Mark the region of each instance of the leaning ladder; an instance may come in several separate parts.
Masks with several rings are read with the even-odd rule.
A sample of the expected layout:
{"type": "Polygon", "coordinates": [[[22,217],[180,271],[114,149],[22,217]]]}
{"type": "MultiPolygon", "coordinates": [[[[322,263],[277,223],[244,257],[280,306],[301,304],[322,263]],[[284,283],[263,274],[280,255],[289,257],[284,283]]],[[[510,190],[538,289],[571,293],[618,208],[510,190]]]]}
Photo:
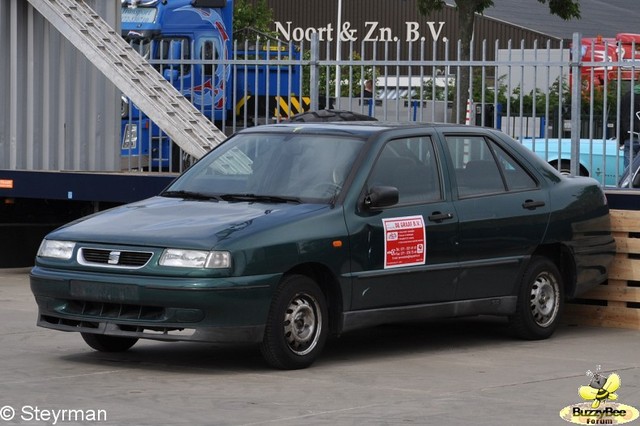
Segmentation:
{"type": "Polygon", "coordinates": [[[187,153],[197,159],[224,140],[225,135],[143,58],[92,9],[82,0],[28,0],[32,6],[81,52],[120,90],[148,116],[179,146],[187,153]]]}

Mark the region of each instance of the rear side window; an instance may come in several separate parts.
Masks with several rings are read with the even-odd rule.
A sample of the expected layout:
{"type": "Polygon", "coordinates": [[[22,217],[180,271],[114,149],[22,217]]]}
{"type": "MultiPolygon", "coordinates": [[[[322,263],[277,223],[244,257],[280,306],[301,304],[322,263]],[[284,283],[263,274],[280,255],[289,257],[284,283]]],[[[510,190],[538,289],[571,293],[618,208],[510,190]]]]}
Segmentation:
{"type": "Polygon", "coordinates": [[[500,147],[496,144],[492,142],[499,169],[503,173],[508,191],[528,190],[537,188],[537,183],[515,159],[509,155],[500,147]]]}
{"type": "Polygon", "coordinates": [[[462,198],[488,194],[496,194],[511,191],[517,191],[537,188],[537,183],[516,160],[494,142],[482,136],[465,135],[463,136],[446,136],[447,144],[454,166],[459,198],[462,198]]]}

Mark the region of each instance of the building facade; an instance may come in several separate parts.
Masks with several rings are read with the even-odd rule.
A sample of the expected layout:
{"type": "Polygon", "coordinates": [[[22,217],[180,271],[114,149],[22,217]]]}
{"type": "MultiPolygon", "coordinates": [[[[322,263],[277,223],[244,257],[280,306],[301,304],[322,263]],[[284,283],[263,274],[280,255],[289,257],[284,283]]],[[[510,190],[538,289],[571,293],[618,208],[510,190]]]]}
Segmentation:
{"type": "MultiPolygon", "coordinates": [[[[396,44],[402,44],[399,59],[440,58],[458,59],[459,22],[456,9],[450,6],[426,16],[419,15],[416,0],[297,0],[267,0],[268,6],[273,10],[274,22],[273,30],[277,32],[281,39],[298,41],[302,38],[309,38],[313,32],[317,32],[321,42],[335,40],[340,32],[342,43],[341,50],[345,52],[356,52],[366,59],[393,59],[388,52],[396,52],[396,44]],[[342,10],[339,14],[339,4],[342,10]]],[[[544,47],[558,48],[561,44],[561,39],[502,21],[478,15],[476,19],[473,53],[475,59],[494,59],[498,49],[505,49],[511,44],[525,48],[544,47]]],[[[327,49],[328,55],[336,55],[335,49],[327,49]]]]}
{"type": "MultiPolygon", "coordinates": [[[[0,4],[0,50],[4,58],[0,64],[0,169],[57,170],[119,170],[119,145],[114,142],[119,140],[120,92],[96,68],[25,0],[2,0],[0,4]]],[[[120,1],[87,0],[88,4],[112,26],[119,27],[120,1]]]]}

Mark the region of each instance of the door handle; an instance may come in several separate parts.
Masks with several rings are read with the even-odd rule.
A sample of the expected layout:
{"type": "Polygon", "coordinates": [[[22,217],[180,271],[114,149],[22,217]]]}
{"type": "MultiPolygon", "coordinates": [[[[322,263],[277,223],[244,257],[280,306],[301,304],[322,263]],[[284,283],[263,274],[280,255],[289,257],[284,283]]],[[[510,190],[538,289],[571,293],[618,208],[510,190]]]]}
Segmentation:
{"type": "Polygon", "coordinates": [[[531,210],[535,210],[536,208],[545,206],[545,202],[543,201],[526,200],[522,205],[523,208],[531,210]]]}
{"type": "Polygon", "coordinates": [[[453,214],[449,213],[433,212],[432,214],[428,216],[429,221],[436,222],[441,222],[445,220],[448,220],[453,218],[453,214]]]}

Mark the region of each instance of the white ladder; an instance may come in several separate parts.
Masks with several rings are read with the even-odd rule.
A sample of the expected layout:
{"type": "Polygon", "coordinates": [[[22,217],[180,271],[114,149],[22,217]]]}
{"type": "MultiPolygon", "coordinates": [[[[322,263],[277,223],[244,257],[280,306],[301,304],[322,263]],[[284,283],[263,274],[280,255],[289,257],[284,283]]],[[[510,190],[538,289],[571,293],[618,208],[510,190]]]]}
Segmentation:
{"type": "Polygon", "coordinates": [[[93,10],[82,0],[28,0],[31,5],[98,68],[106,77],[148,116],[179,146],[187,153],[197,159],[224,140],[226,136],[142,57],[93,10]]]}

